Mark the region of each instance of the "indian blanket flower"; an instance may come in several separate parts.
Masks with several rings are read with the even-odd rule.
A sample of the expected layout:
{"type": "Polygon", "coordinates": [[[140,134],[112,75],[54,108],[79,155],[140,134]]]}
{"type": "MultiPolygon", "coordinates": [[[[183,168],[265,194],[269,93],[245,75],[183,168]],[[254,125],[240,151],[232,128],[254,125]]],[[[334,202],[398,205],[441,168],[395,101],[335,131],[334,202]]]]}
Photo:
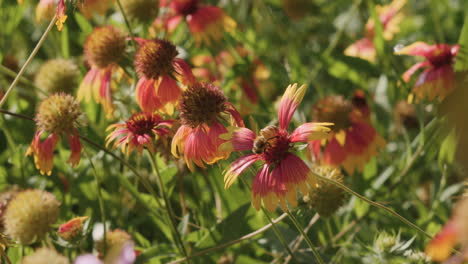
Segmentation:
{"type": "Polygon", "coordinates": [[[165,1],[161,2],[161,6],[168,6],[171,11],[170,17],[167,18],[166,23],[167,29],[172,32],[180,23],[184,18],[186,21],[190,31],[197,45],[204,44],[209,45],[222,39],[224,32],[234,31],[236,25],[235,21],[230,17],[219,7],[207,5],[202,5],[200,0],[175,0],[171,1],[165,1]]]}
{"type": "MultiPolygon", "coordinates": [[[[403,16],[400,11],[406,3],[406,0],[393,0],[389,5],[381,6],[376,6],[376,10],[383,27],[383,38],[388,41],[392,39],[395,34],[399,32],[399,25],[403,19],[403,16]]],[[[376,50],[374,45],[373,40],[375,36],[375,26],[373,18],[369,18],[365,26],[365,37],[359,40],[351,45],[344,51],[345,55],[354,57],[358,57],[362,59],[374,62],[376,57],[376,50]]]]}
{"type": "Polygon", "coordinates": [[[468,262],[468,199],[466,196],[457,204],[452,216],[442,229],[430,242],[427,246],[425,251],[428,256],[430,256],[433,261],[442,262],[449,264],[460,264],[468,262]],[[457,244],[461,244],[461,253],[452,256],[452,250],[457,244]]]}
{"type": "Polygon", "coordinates": [[[96,102],[101,103],[108,118],[112,117],[114,106],[112,100],[112,77],[113,73],[119,70],[118,62],[123,58],[126,46],[125,34],[119,29],[112,26],[98,27],[87,37],[84,46],[84,54],[86,61],[90,66],[90,68],[83,80],[78,91],[77,97],[80,101],[84,99],[89,102],[92,96],[96,102]]]}
{"type": "Polygon", "coordinates": [[[396,54],[401,55],[408,55],[424,57],[425,60],[414,65],[403,74],[404,81],[409,82],[413,74],[414,74],[419,70],[425,68],[425,69],[419,76],[413,88],[413,92],[418,99],[438,100],[442,100],[453,91],[455,84],[455,75],[453,67],[456,57],[459,51],[459,46],[455,45],[451,46],[446,44],[440,44],[430,45],[423,42],[416,42],[397,51],[396,54]]]}
{"type": "Polygon", "coordinates": [[[244,124],[238,112],[232,104],[227,101],[227,99],[219,87],[209,83],[197,83],[190,86],[184,91],[180,100],[179,107],[181,125],[174,136],[171,147],[172,154],[176,157],[184,156],[185,162],[190,170],[194,171],[194,163],[200,167],[205,167],[205,164],[212,164],[219,160],[229,157],[229,152],[219,150],[218,147],[226,141],[218,137],[228,131],[221,121],[226,118],[223,114],[230,116],[235,124],[242,127],[244,124]]]}
{"type": "Polygon", "coordinates": [[[137,38],[139,44],[139,48],[135,56],[135,64],[136,70],[139,75],[139,79],[136,89],[136,99],[141,109],[146,112],[160,111],[170,115],[174,112],[174,107],[182,94],[182,90],[177,81],[185,85],[193,83],[195,79],[188,64],[183,59],[177,58],[178,52],[173,44],[168,41],[158,39],[152,40],[148,40],[137,38]]]}
{"type": "Polygon", "coordinates": [[[364,166],[371,158],[377,154],[378,150],[384,146],[385,142],[369,121],[370,112],[365,99],[360,92],[357,92],[353,98],[352,102],[339,95],[333,95],[325,97],[318,102],[313,108],[312,115],[315,121],[320,122],[325,121],[329,121],[335,124],[328,140],[311,142],[309,149],[311,153],[325,165],[336,167],[341,166],[351,175],[356,170],[362,171],[364,166]]]}
{"type": "Polygon", "coordinates": [[[115,140],[114,147],[120,146],[123,153],[127,154],[127,155],[136,149],[140,155],[141,155],[144,148],[148,149],[151,153],[155,153],[155,142],[157,138],[168,134],[173,123],[173,120],[163,120],[161,116],[155,113],[141,112],[143,113],[135,113],[124,123],[110,125],[107,130],[115,130],[106,137],[107,144],[115,140]]]}
{"type": "Polygon", "coordinates": [[[306,143],[310,141],[323,139],[328,137],[328,126],[332,123],[306,123],[299,126],[291,133],[287,130],[293,115],[303,98],[306,91],[305,85],[299,87],[295,84],[288,86],[280,102],[278,112],[279,126],[268,126],[260,131],[260,135],[256,136],[255,132],[247,128],[230,128],[228,132],[220,137],[228,141],[221,146],[220,150],[229,152],[234,151],[251,151],[252,153],[239,158],[226,169],[224,179],[226,189],[233,184],[240,174],[257,161],[261,161],[263,165],[255,177],[252,187],[252,205],[258,211],[263,204],[270,211],[274,211],[279,202],[283,210],[287,210],[286,200],[293,206],[297,206],[297,187],[305,195],[316,182],[315,177],[308,166],[299,157],[292,153],[294,143],[302,142],[306,143]]]}
{"type": "Polygon", "coordinates": [[[58,93],[50,96],[44,100],[40,104],[35,118],[37,129],[32,142],[28,150],[27,155],[33,154],[36,168],[43,174],[50,175],[53,167],[53,154],[55,147],[62,136],[67,136],[71,151],[71,155],[67,162],[74,166],[79,163],[81,155],[81,145],[77,129],[83,124],[84,117],[79,104],[73,96],[62,93],[58,93]],[[46,139],[42,140],[43,136],[46,139]]]}

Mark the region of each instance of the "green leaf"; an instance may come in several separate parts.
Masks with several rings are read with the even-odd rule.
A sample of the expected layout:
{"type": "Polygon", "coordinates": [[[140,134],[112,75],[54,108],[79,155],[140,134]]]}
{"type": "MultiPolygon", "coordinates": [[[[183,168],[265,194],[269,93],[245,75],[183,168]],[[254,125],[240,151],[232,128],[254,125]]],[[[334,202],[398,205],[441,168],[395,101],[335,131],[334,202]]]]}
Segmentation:
{"type": "Polygon", "coordinates": [[[461,32],[458,43],[460,47],[459,53],[456,58],[455,66],[455,70],[458,71],[463,71],[468,70],[468,15],[466,15],[464,24],[462,29],[461,32]]]}

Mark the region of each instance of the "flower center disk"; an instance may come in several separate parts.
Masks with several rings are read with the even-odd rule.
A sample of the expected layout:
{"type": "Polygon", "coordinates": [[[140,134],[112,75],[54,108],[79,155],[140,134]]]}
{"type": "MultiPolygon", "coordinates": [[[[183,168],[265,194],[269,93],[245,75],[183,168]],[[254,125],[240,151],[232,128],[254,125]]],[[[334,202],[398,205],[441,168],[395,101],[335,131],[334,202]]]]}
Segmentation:
{"type": "Polygon", "coordinates": [[[151,40],[143,43],[136,53],[135,60],[136,69],[139,74],[151,79],[157,79],[163,75],[172,73],[174,70],[173,61],[178,54],[176,48],[173,44],[168,41],[162,40],[151,40]]]}
{"type": "Polygon", "coordinates": [[[327,96],[319,101],[314,107],[312,113],[313,117],[319,122],[329,122],[334,123],[332,130],[336,132],[347,128],[351,126],[350,114],[352,113],[353,107],[350,101],[345,100],[343,96],[327,96]]]}

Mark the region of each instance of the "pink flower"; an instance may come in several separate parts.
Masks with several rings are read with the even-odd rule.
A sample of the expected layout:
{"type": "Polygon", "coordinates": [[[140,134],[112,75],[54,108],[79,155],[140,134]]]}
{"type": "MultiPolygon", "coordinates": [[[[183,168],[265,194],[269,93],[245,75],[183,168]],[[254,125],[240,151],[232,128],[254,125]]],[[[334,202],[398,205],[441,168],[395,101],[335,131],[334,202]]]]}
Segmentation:
{"type": "Polygon", "coordinates": [[[419,76],[414,86],[413,91],[418,99],[424,99],[426,98],[432,101],[437,98],[442,101],[447,95],[453,91],[455,82],[454,80],[455,76],[453,66],[456,57],[459,51],[459,46],[455,45],[451,46],[446,44],[429,45],[423,42],[416,42],[396,52],[399,55],[405,55],[420,56],[425,58],[425,60],[414,65],[403,74],[403,79],[407,82],[409,82],[413,74],[420,69],[425,68],[425,69],[419,76]]]}
{"type": "Polygon", "coordinates": [[[241,157],[232,163],[225,173],[225,188],[229,188],[243,171],[259,160],[264,164],[255,177],[252,188],[252,205],[258,211],[263,203],[269,211],[273,211],[279,203],[283,209],[287,211],[286,200],[293,206],[297,205],[296,189],[299,188],[302,193],[307,193],[310,186],[315,183],[315,179],[309,167],[298,157],[292,153],[292,144],[299,142],[306,142],[327,138],[331,123],[306,123],[299,126],[290,134],[287,129],[294,113],[302,100],[306,90],[306,86],[299,87],[295,84],[288,86],[281,100],[278,112],[279,127],[269,126],[261,130],[259,136],[247,128],[230,128],[228,132],[220,137],[228,141],[219,147],[224,151],[252,151],[253,153],[241,157]]]}

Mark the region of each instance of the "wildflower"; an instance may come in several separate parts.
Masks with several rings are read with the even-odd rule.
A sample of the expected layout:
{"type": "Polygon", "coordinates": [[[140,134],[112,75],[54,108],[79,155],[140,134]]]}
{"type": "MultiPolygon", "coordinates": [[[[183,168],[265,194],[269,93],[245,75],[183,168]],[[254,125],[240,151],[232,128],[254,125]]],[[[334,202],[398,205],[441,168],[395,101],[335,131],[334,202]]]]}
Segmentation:
{"type": "Polygon", "coordinates": [[[75,264],[112,264],[116,263],[121,264],[133,264],[136,259],[136,255],[133,243],[127,242],[122,246],[118,248],[118,250],[114,249],[110,252],[103,263],[99,258],[91,254],[82,255],[76,258],[75,264]]]}
{"type": "Polygon", "coordinates": [[[158,39],[152,40],[137,39],[140,46],[135,56],[135,66],[140,78],[137,84],[136,93],[137,101],[141,109],[146,112],[153,112],[158,110],[171,115],[174,110],[174,106],[180,98],[182,91],[176,80],[180,81],[182,84],[187,85],[195,81],[194,77],[187,63],[182,59],[176,57],[178,53],[175,46],[168,41],[158,39]]]}
{"type": "Polygon", "coordinates": [[[39,69],[37,73],[35,78],[35,82],[36,86],[45,91],[52,93],[63,92],[68,94],[72,94],[75,88],[78,84],[78,79],[80,72],[77,66],[73,61],[64,59],[52,59],[44,63],[39,69]]]}
{"type": "Polygon", "coordinates": [[[126,46],[125,35],[121,30],[111,26],[96,28],[87,38],[84,45],[84,55],[88,64],[90,65],[90,70],[88,71],[79,88],[77,97],[79,101],[85,99],[88,101],[93,97],[96,102],[102,104],[108,118],[112,116],[114,109],[111,93],[113,87],[111,81],[113,73],[119,69],[118,62],[123,58],[126,46]]]}
{"type": "Polygon", "coordinates": [[[39,106],[35,119],[37,125],[37,129],[32,142],[28,150],[27,155],[33,154],[36,167],[43,174],[50,175],[53,167],[53,153],[56,145],[62,135],[66,135],[71,149],[71,154],[68,161],[73,167],[79,163],[81,154],[81,145],[77,129],[83,122],[83,114],[77,101],[70,95],[61,93],[54,94],[43,100],[39,106]],[[41,136],[46,136],[46,139],[41,143],[41,136]]]}
{"type": "Polygon", "coordinates": [[[300,142],[307,142],[320,139],[327,138],[330,123],[305,123],[298,127],[290,134],[287,129],[294,113],[304,96],[306,89],[305,85],[299,87],[295,84],[288,86],[280,102],[278,113],[279,127],[269,126],[261,130],[258,137],[249,128],[230,128],[229,132],[220,137],[229,141],[220,146],[221,151],[253,151],[254,153],[241,157],[232,163],[225,172],[225,188],[229,188],[243,171],[257,161],[263,161],[263,166],[255,176],[252,188],[252,203],[254,208],[259,210],[262,202],[269,211],[273,211],[279,202],[283,210],[287,210],[286,200],[293,206],[297,206],[296,187],[303,193],[307,193],[310,186],[315,185],[316,181],[310,169],[301,159],[291,152],[293,143],[300,142]]]}
{"type": "MultiPolygon", "coordinates": [[[[123,247],[126,243],[132,242],[131,236],[126,232],[124,230],[118,229],[114,229],[116,230],[107,231],[106,234],[106,252],[110,252],[112,250],[119,249],[123,247]]],[[[101,254],[104,250],[104,244],[102,240],[96,243],[96,248],[101,254]]]]}
{"type": "Polygon", "coordinates": [[[122,0],[122,6],[126,15],[131,19],[140,23],[146,24],[157,17],[159,12],[159,0],[122,0]]]}
{"type": "Polygon", "coordinates": [[[408,55],[425,57],[426,60],[418,63],[414,65],[403,74],[404,81],[409,82],[413,74],[420,69],[426,68],[419,76],[413,88],[413,92],[418,99],[427,99],[432,101],[436,99],[442,100],[453,91],[455,84],[455,75],[453,67],[454,62],[459,50],[459,46],[457,45],[452,46],[444,44],[429,45],[423,42],[416,42],[396,52],[399,55],[408,55]]]}
{"type": "Polygon", "coordinates": [[[54,15],[57,17],[56,24],[58,30],[61,31],[66,20],[67,19],[66,10],[65,0],[58,0],[57,6],[56,4],[57,0],[40,0],[36,8],[36,18],[37,22],[42,21],[40,20],[45,19],[49,20],[52,19],[54,15]]]}
{"type": "Polygon", "coordinates": [[[225,142],[218,136],[228,131],[221,122],[223,119],[223,113],[231,116],[234,120],[237,126],[245,126],[239,114],[232,104],[228,102],[222,91],[217,86],[207,83],[198,83],[190,86],[184,91],[180,100],[179,107],[181,126],[177,131],[172,142],[171,151],[175,157],[183,156],[188,167],[192,172],[194,169],[193,163],[200,167],[205,167],[203,163],[212,164],[219,160],[227,158],[230,153],[218,150],[218,146],[225,142]]]}
{"type": "Polygon", "coordinates": [[[48,192],[40,190],[26,190],[17,194],[9,204],[5,212],[4,216],[5,233],[12,239],[17,241],[23,245],[31,244],[33,242],[42,240],[50,229],[50,226],[55,223],[58,217],[60,204],[56,199],[54,195],[48,192]]]}
{"type": "Polygon", "coordinates": [[[173,120],[163,120],[161,116],[154,113],[143,112],[141,113],[136,113],[131,116],[129,120],[122,124],[114,124],[108,127],[108,130],[114,129],[114,131],[108,135],[106,139],[108,144],[112,141],[116,140],[113,147],[120,145],[123,153],[128,154],[136,149],[141,156],[143,148],[147,148],[151,153],[155,153],[155,140],[159,137],[169,134],[169,128],[173,125],[173,120]]]}
{"type": "Polygon", "coordinates": [[[67,241],[74,241],[78,240],[82,237],[83,229],[83,224],[89,219],[88,215],[83,217],[76,217],[65,223],[59,226],[58,233],[57,231],[58,236],[67,241]]]}
{"type": "MultiPolygon", "coordinates": [[[[304,201],[305,201],[323,217],[329,217],[339,209],[343,204],[345,196],[343,190],[332,183],[330,183],[320,179],[317,179],[315,184],[312,185],[309,194],[303,197],[304,201]]],[[[323,166],[313,169],[314,173],[321,175],[330,179],[338,182],[343,183],[343,175],[339,169],[323,166]]]]}
{"type": "Polygon", "coordinates": [[[23,259],[21,263],[24,264],[69,264],[69,262],[68,258],[60,254],[53,249],[44,247],[39,249],[38,249],[31,255],[27,256],[23,259]]]}
{"type": "Polygon", "coordinates": [[[236,26],[236,22],[230,17],[219,7],[207,5],[201,5],[199,0],[174,0],[167,3],[162,3],[162,6],[168,5],[172,12],[171,16],[166,19],[167,27],[169,31],[173,31],[180,23],[184,18],[186,21],[190,31],[197,45],[204,44],[209,45],[222,39],[224,31],[225,32],[233,31],[236,26]]]}
{"type": "Polygon", "coordinates": [[[377,154],[377,151],[385,145],[385,141],[379,136],[368,120],[370,113],[365,99],[359,95],[353,97],[353,102],[343,99],[345,97],[338,95],[324,97],[314,106],[312,115],[317,122],[330,121],[335,124],[332,130],[330,138],[326,141],[318,141],[312,142],[309,146],[309,150],[314,153],[316,158],[320,158],[324,165],[335,166],[342,166],[349,174],[353,174],[356,169],[362,171],[364,166],[371,158],[377,154]],[[323,145],[323,152],[321,147],[323,145]]]}
{"type": "Polygon", "coordinates": [[[77,4],[81,12],[85,18],[90,19],[94,13],[98,13],[99,14],[104,15],[106,12],[111,6],[114,1],[115,0],[82,0],[77,2],[77,4]]]}
{"type": "MultiPolygon", "coordinates": [[[[383,27],[383,38],[388,41],[392,39],[395,34],[399,32],[399,25],[403,19],[403,15],[399,12],[406,3],[406,0],[393,0],[389,5],[383,6],[376,6],[376,10],[383,27]]],[[[365,37],[359,40],[351,45],[344,51],[345,55],[355,57],[374,62],[376,57],[376,52],[373,40],[375,36],[375,26],[373,18],[369,18],[366,24],[365,29],[365,37]]]]}
{"type": "Polygon", "coordinates": [[[430,256],[433,261],[441,262],[446,260],[448,261],[443,263],[460,264],[468,260],[468,198],[464,197],[456,206],[451,218],[437,235],[429,243],[426,248],[426,254],[430,256]],[[462,245],[461,254],[450,257],[453,249],[459,242],[462,245]]]}

